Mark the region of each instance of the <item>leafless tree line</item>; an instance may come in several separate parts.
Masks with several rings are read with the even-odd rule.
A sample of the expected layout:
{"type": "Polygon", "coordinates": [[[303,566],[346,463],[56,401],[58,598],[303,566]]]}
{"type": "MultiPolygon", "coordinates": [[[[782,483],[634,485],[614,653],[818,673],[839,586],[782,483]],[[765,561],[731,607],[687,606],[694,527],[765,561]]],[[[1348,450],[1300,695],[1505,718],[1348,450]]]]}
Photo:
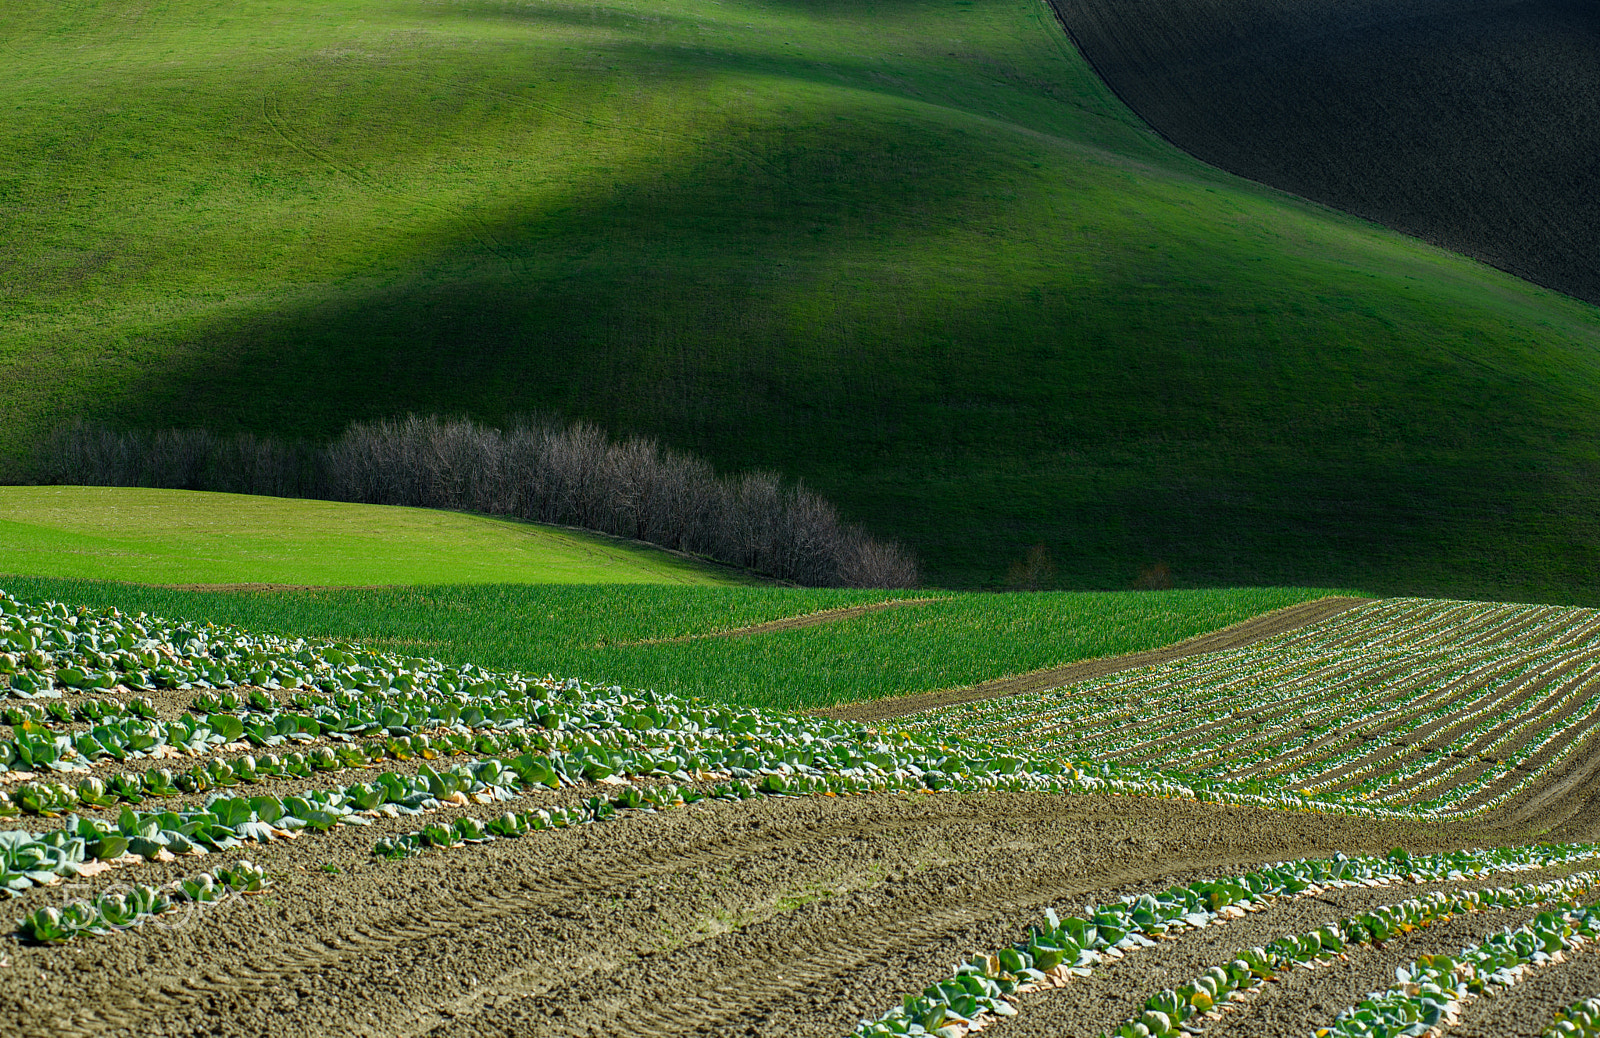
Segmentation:
{"type": "Polygon", "coordinates": [[[40,445],[37,476],[42,483],[189,489],[463,510],[584,528],[661,545],[809,586],[910,587],[918,582],[917,564],[906,551],[841,521],[835,508],[822,497],[769,471],[719,477],[707,461],[639,437],[615,441],[593,424],[524,421],[506,431],[468,421],[412,417],[354,424],[326,448],[242,434],[227,438],[202,430],[119,431],[83,422],[60,429],[40,445]]]}

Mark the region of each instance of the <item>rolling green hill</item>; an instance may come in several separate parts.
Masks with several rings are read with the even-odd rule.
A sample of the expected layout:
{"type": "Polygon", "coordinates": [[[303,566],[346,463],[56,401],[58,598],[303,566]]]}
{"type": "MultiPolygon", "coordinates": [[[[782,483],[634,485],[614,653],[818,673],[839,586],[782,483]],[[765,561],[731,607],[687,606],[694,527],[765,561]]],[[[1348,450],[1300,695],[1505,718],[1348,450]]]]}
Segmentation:
{"type": "Polygon", "coordinates": [[[0,447],[19,476],[28,442],[70,417],[326,438],[351,419],[417,411],[496,419],[531,410],[557,411],[702,452],[724,467],[768,466],[801,477],[875,532],[905,539],[936,583],[993,585],[1037,543],[1049,549],[1059,585],[1120,588],[1168,571],[1177,584],[1303,583],[1474,597],[1596,602],[1600,311],[1369,225],[1206,168],[1162,142],[1109,94],[1037,0],[618,0],[602,3],[388,0],[91,1],[10,10],[0,31],[0,111],[0,447]]]}

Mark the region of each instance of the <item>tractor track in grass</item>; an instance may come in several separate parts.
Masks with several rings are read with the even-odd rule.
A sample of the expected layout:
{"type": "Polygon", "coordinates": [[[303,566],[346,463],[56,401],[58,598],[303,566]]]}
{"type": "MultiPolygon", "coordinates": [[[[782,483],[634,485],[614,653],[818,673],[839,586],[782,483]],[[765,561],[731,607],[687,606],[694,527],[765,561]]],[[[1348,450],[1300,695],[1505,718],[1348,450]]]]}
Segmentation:
{"type": "MultiPolygon", "coordinates": [[[[1046,904],[1079,901],[1199,872],[1229,874],[1262,862],[1311,855],[1381,851],[1397,842],[1421,850],[1505,842],[1521,835],[1481,825],[1434,826],[1260,811],[1154,799],[989,794],[795,798],[707,805],[382,863],[368,858],[373,839],[404,821],[253,847],[247,853],[277,880],[270,894],[205,910],[190,929],[150,928],[55,949],[16,945],[0,978],[0,1032],[19,1035],[190,1034],[249,1035],[475,1033],[840,1033],[898,996],[946,976],[954,958],[1013,941],[1046,904]],[[98,978],[93,994],[85,998],[84,976],[98,978]]],[[[192,872],[242,853],[162,869],[192,872]]],[[[33,908],[55,893],[46,889],[25,900],[33,908]]]]}
{"type": "Polygon", "coordinates": [[[1242,648],[1274,636],[1326,620],[1373,600],[1347,597],[1328,597],[1279,609],[1166,647],[1130,654],[1092,659],[999,679],[972,686],[846,704],[816,712],[820,715],[849,721],[874,722],[947,706],[1048,689],[1132,669],[1169,662],[1183,657],[1242,648]]]}
{"type": "Polygon", "coordinates": [[[926,605],[942,600],[934,597],[892,599],[874,603],[828,609],[806,614],[785,617],[739,628],[682,636],[616,643],[620,647],[628,647],[688,643],[702,640],[740,638],[806,628],[858,618],[868,614],[906,606],[926,605]]]}

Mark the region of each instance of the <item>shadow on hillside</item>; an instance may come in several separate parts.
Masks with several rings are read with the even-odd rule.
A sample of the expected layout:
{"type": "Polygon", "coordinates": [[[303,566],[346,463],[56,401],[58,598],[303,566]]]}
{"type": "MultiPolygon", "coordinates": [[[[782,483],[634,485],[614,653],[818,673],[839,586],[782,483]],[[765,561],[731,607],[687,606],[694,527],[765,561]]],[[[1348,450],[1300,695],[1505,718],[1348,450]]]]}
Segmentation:
{"type": "MultiPolygon", "coordinates": [[[[818,108],[788,124],[708,126],[700,138],[635,135],[633,162],[542,193],[510,198],[416,257],[409,277],[329,289],[321,299],[191,330],[178,360],[105,409],[107,418],[329,436],[349,421],[418,411],[498,419],[533,410],[554,410],[706,453],[723,467],[772,466],[804,478],[878,533],[905,537],[939,580],[994,581],[1034,543],[1049,545],[1066,586],[1124,586],[1153,564],[1167,565],[1178,583],[1360,585],[1368,590],[1591,600],[1600,531],[1587,489],[1600,481],[1592,456],[1568,445],[1594,440],[1593,386],[1544,384],[1510,359],[1388,348],[1381,321],[1322,329],[1325,339],[1198,340],[1207,307],[1228,307],[1199,288],[1180,294],[1162,258],[1086,241],[1083,255],[1036,256],[1012,174],[1025,160],[967,122],[922,119],[885,133],[884,115],[818,108]],[[1172,290],[1161,328],[1122,323],[1135,298],[1172,290]],[[1007,273],[1018,255],[1035,274],[1023,281],[1007,273]]],[[[1327,285],[1327,293],[1359,295],[1355,280],[1327,285]]]]}

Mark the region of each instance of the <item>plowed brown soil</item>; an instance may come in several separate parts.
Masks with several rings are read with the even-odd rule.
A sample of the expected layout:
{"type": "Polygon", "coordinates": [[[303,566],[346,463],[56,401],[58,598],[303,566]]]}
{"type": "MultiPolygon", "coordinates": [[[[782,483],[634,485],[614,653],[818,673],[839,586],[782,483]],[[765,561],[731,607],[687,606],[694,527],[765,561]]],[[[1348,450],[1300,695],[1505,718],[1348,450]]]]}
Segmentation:
{"type": "Polygon", "coordinates": [[[874,721],[915,713],[940,707],[1056,687],[1131,669],[1164,663],[1181,657],[1241,648],[1273,636],[1333,617],[1370,600],[1358,598],[1329,597],[1280,609],[1166,647],[1137,653],[1079,661],[1064,666],[1007,677],[972,686],[840,705],[817,713],[843,720],[874,721]]]}
{"type": "Polygon", "coordinates": [[[1126,103],[1180,148],[1227,170],[1344,209],[1589,301],[1600,302],[1600,271],[1592,248],[1600,233],[1600,6],[1582,0],[1051,0],[1064,25],[1094,67],[1126,103]]]}
{"type": "MultiPolygon", "coordinates": [[[[1397,843],[1421,850],[1505,842],[1530,833],[1493,824],[1448,827],[1287,814],[1161,800],[1014,795],[920,795],[785,799],[715,804],[430,854],[395,864],[369,858],[375,837],[416,826],[404,818],[251,849],[276,882],[271,893],[200,911],[180,930],[152,927],[56,949],[14,945],[0,974],[0,1033],[11,1035],[396,1035],[845,1034],[862,1018],[948,974],[953,961],[1015,941],[1049,904],[1064,907],[1291,857],[1385,850],[1397,843]]],[[[241,855],[121,870],[88,882],[89,891],[134,878],[166,878],[241,855]]],[[[63,901],[68,892],[49,888],[12,903],[17,910],[63,901]]]]}
{"type": "MultiPolygon", "coordinates": [[[[1447,823],[1384,822],[1143,798],[1006,794],[780,798],[709,804],[385,862],[370,857],[375,839],[418,828],[417,818],[387,819],[213,856],[122,867],[69,888],[36,889],[8,905],[12,916],[137,881],[162,882],[247,855],[270,872],[270,892],[191,912],[181,920],[55,948],[0,944],[0,1035],[438,1036],[839,1035],[950,973],[953,962],[1015,942],[1048,906],[1072,913],[1083,904],[1300,856],[1382,852],[1398,844],[1415,851],[1600,837],[1600,736],[1533,788],[1485,818],[1447,823]]],[[[1432,888],[1325,891],[1131,955],[1065,993],[1030,995],[994,1035],[1095,1035],[1126,1017],[1155,990],[1189,979],[1234,950],[1432,888]]],[[[1488,913],[1459,918],[1326,970],[1294,972],[1226,1021],[1216,1034],[1301,1035],[1392,977],[1393,967],[1423,951],[1454,950],[1521,917],[1488,913]]],[[[1309,603],[1156,653],[1091,662],[1097,673],[1248,643],[1352,607],[1350,599],[1309,603]]],[[[1578,971],[1568,983],[1544,977],[1498,1010],[1484,1005],[1479,1033],[1534,1025],[1590,976],[1578,971]]],[[[247,790],[283,792],[364,777],[354,770],[322,779],[273,782],[247,790]]],[[[518,809],[595,793],[581,788],[518,801],[518,809]]],[[[506,805],[474,805],[442,812],[490,818],[506,805]]],[[[1022,680],[1059,683],[1082,664],[1022,680]]],[[[1525,875],[1465,884],[1487,885],[1541,878],[1525,875]]]]}

